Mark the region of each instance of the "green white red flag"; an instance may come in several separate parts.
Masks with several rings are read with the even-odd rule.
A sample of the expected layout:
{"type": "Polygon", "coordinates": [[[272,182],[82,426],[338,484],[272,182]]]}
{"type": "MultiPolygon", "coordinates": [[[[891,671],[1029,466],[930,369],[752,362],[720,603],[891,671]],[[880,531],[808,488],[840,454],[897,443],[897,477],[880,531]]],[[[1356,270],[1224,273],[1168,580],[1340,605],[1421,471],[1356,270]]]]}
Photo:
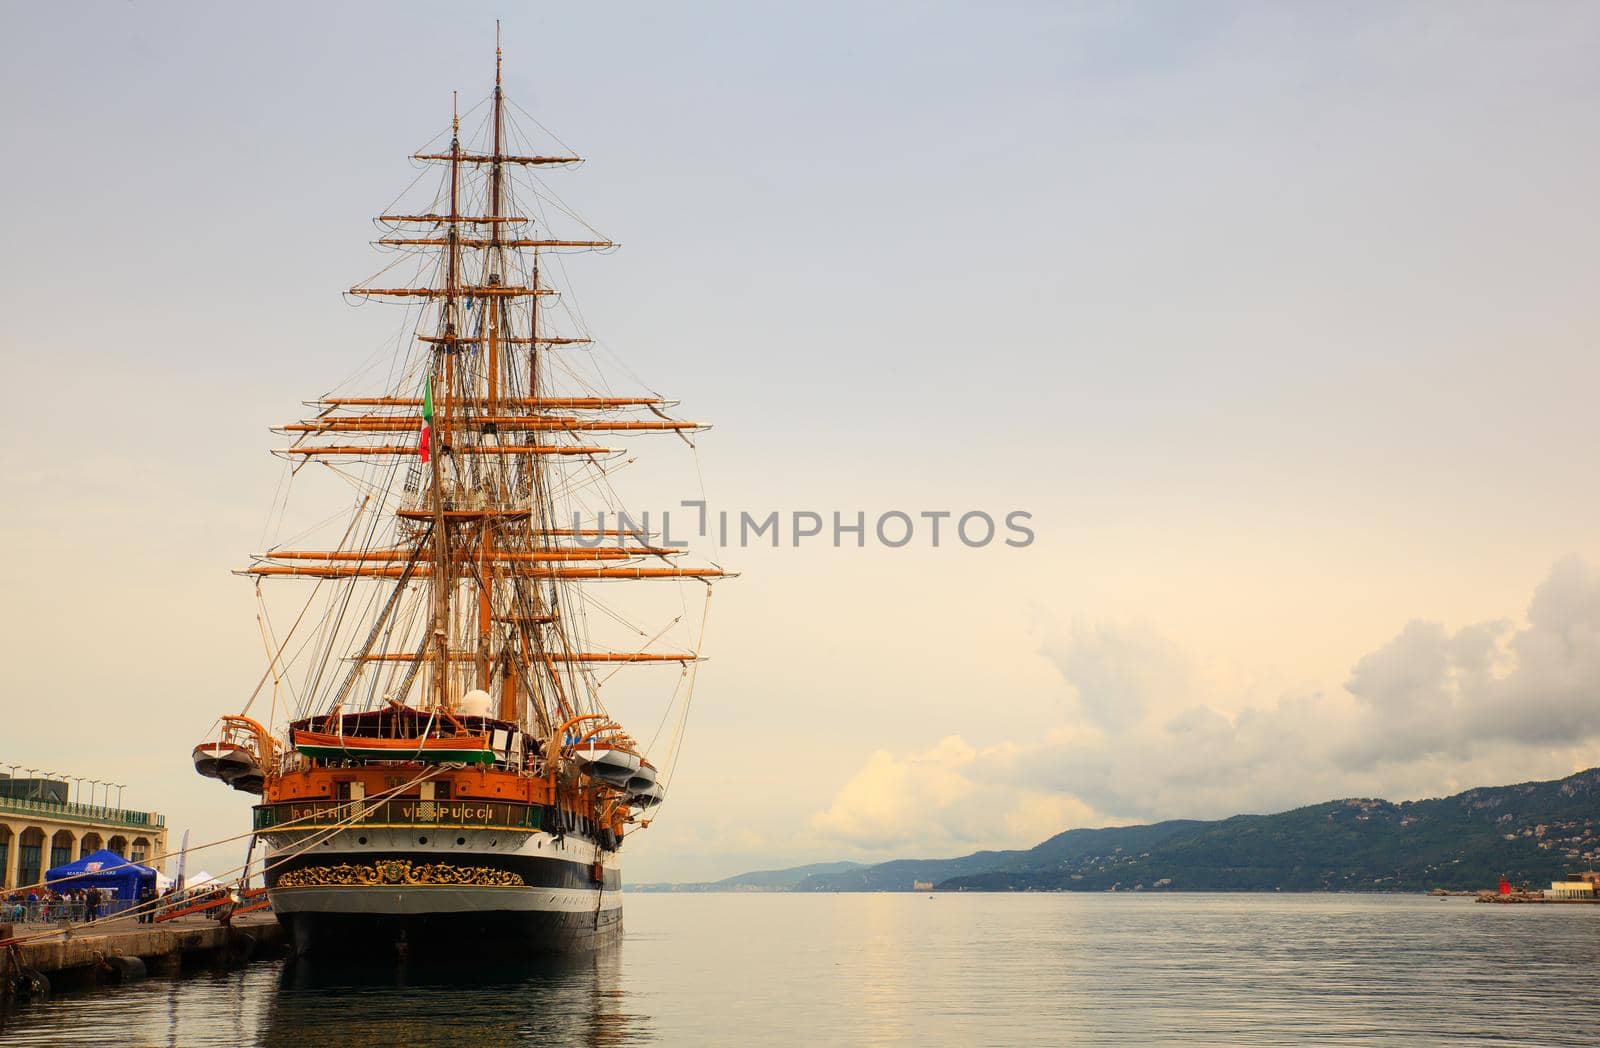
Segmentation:
{"type": "Polygon", "coordinates": [[[422,408],[422,424],[419,442],[420,463],[427,466],[431,457],[431,425],[434,415],[430,373],[426,378],[425,391],[422,408]]]}

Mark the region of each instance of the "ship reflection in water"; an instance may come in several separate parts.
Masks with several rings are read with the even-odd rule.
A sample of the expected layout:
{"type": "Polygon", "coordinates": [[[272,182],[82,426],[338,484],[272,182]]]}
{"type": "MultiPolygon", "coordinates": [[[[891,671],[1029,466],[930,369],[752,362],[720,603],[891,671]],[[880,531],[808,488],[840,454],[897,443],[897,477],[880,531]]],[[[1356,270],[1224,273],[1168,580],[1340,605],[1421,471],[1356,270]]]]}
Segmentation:
{"type": "Polygon", "coordinates": [[[270,1048],[304,1048],[309,1044],[337,1044],[367,1048],[401,1045],[414,1046],[529,1044],[560,1046],[608,1046],[649,1041],[649,1018],[625,1011],[619,948],[588,955],[520,961],[462,959],[444,963],[411,958],[389,965],[352,965],[347,959],[322,962],[309,958],[284,963],[261,1021],[259,1043],[270,1048]]]}

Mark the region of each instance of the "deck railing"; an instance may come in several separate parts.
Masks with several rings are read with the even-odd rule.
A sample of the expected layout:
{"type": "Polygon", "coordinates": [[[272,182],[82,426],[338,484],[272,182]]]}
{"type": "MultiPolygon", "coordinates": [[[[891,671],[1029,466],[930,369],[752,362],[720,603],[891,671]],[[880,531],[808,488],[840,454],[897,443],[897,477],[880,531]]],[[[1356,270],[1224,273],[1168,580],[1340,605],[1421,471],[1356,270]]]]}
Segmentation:
{"type": "Polygon", "coordinates": [[[31,814],[46,818],[56,818],[132,828],[159,829],[165,827],[165,818],[161,814],[69,802],[55,802],[38,799],[0,796],[0,813],[31,814]]]}

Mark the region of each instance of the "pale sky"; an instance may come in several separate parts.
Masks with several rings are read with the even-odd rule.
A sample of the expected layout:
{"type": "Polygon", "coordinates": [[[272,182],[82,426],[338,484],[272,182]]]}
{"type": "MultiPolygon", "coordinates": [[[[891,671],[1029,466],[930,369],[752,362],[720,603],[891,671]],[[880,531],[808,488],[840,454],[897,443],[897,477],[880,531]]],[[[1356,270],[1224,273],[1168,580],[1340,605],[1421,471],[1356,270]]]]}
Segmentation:
{"type": "Polygon", "coordinates": [[[829,858],[875,859],[1026,845],[1074,825],[1273,810],[1344,794],[1420,797],[1600,764],[1600,490],[1593,481],[1597,336],[1600,10],[1588,4],[633,5],[8,5],[0,77],[9,235],[0,266],[8,451],[2,760],[130,783],[126,799],[207,841],[246,826],[249,799],[193,775],[187,753],[216,715],[241,703],[263,668],[250,584],[229,574],[259,548],[280,468],[269,431],[367,360],[399,318],[338,296],[381,266],[370,221],[417,174],[404,157],[448,121],[451,89],[473,102],[490,86],[494,18],[504,18],[508,93],[590,161],[557,177],[561,194],[624,250],[568,263],[585,317],[632,372],[714,425],[699,460],[713,504],[735,510],[1030,510],[1038,539],[1029,549],[747,549],[716,554],[743,577],[717,588],[682,766],[658,822],[625,850],[629,880],[689,879],[829,858]]]}

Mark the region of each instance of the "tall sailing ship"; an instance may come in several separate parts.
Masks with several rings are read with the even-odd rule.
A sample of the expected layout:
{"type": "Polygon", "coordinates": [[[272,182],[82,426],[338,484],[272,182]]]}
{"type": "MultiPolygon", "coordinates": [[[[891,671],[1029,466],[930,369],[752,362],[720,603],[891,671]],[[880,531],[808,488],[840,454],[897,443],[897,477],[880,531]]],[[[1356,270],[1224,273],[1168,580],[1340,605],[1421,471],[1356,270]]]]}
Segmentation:
{"type": "Polygon", "coordinates": [[[197,772],[256,796],[252,846],[262,845],[267,896],[299,951],[436,942],[529,951],[601,948],[621,935],[620,847],[660,806],[687,710],[712,582],[728,573],[683,562],[684,549],[620,507],[611,475],[634,460],[596,440],[649,431],[691,439],[704,426],[672,416],[672,403],[655,394],[620,395],[581,358],[595,354],[580,312],[561,303],[550,269],[565,273],[560,254],[615,247],[575,217],[539,173],[580,163],[564,146],[545,150],[510,112],[497,46],[493,93],[466,114],[479,128],[466,145],[457,107],[447,136],[414,153],[432,202],[393,206],[376,220],[397,261],[349,295],[409,306],[395,345],[354,375],[355,387],[311,401],[312,417],[284,425],[287,486],[304,472],[336,474],[354,496],[304,535],[327,534],[319,549],[273,544],[241,572],[255,579],[268,666],[250,700],[193,751],[197,772]],[[606,710],[614,673],[642,664],[678,668],[670,683],[655,682],[655,747],[643,744],[606,710]],[[677,583],[667,626],[643,625],[610,599],[621,582],[677,583]],[[274,607],[262,583],[284,579],[312,589],[307,600],[274,607]],[[376,389],[360,385],[375,373],[389,379],[376,389]]]}

